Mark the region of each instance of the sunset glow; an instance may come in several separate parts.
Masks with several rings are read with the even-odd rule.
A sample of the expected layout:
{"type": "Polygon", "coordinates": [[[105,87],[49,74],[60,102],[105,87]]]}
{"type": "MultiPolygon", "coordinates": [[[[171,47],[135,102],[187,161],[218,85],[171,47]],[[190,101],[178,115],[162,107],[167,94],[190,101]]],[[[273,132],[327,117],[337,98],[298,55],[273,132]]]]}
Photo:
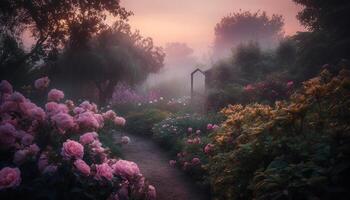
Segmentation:
{"type": "Polygon", "coordinates": [[[211,45],[214,37],[214,28],[221,18],[235,11],[246,10],[254,12],[259,10],[266,11],[269,15],[276,14],[282,14],[285,20],[285,31],[287,35],[291,35],[299,31],[304,30],[296,18],[297,13],[301,8],[291,1],[287,0],[221,0],[217,1],[207,0],[180,0],[176,1],[162,0],[125,0],[120,3],[129,10],[133,11],[135,15],[130,17],[130,23],[134,29],[140,30],[142,34],[153,38],[157,45],[163,45],[169,42],[177,42],[179,41],[188,43],[190,47],[194,48],[197,54],[206,52],[211,45]]]}

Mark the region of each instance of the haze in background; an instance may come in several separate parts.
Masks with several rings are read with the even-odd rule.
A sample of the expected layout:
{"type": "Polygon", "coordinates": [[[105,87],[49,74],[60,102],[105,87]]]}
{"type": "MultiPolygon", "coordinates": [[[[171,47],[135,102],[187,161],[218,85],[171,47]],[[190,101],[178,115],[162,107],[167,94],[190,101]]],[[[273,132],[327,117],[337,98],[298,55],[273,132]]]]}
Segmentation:
{"type": "MultiPolygon", "coordinates": [[[[179,0],[175,1],[165,0],[125,0],[121,2],[126,9],[134,11],[135,15],[130,17],[129,22],[133,28],[140,30],[142,35],[152,37],[156,45],[163,45],[166,55],[165,62],[165,66],[159,73],[150,75],[143,87],[149,89],[156,89],[171,96],[171,94],[176,96],[189,95],[190,91],[190,73],[197,68],[206,69],[210,68],[212,61],[212,55],[211,51],[214,39],[214,27],[224,16],[241,10],[255,12],[259,10],[266,11],[269,16],[273,14],[283,14],[285,35],[291,35],[303,29],[296,18],[297,13],[301,8],[290,0],[204,0],[179,0]]],[[[203,91],[204,83],[203,77],[198,74],[195,81],[195,89],[198,91],[203,91]]]]}
{"type": "Polygon", "coordinates": [[[130,17],[130,23],[132,27],[141,31],[142,35],[152,37],[157,45],[165,46],[168,42],[181,42],[185,43],[194,50],[194,55],[201,57],[208,52],[212,44],[214,37],[214,27],[223,17],[234,11],[245,10],[254,12],[258,10],[266,11],[268,15],[277,14],[283,14],[285,21],[285,31],[288,36],[304,29],[295,17],[297,13],[301,8],[290,0],[201,0],[179,0],[175,1],[171,0],[122,0],[121,4],[129,10],[133,11],[135,15],[130,17]]]}

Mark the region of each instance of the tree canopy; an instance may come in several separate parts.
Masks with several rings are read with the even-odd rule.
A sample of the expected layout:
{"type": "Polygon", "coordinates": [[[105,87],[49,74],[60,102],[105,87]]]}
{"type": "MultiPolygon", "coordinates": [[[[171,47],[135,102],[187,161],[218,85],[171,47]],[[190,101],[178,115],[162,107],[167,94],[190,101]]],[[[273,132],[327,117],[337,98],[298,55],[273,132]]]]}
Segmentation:
{"type": "Polygon", "coordinates": [[[214,51],[219,56],[228,54],[230,49],[236,47],[242,43],[257,42],[264,48],[268,47],[269,48],[277,46],[279,40],[283,37],[284,33],[283,29],[284,23],[283,16],[274,14],[270,17],[264,12],[258,11],[254,13],[247,11],[239,11],[222,18],[220,22],[215,26],[215,30],[214,51]]]}

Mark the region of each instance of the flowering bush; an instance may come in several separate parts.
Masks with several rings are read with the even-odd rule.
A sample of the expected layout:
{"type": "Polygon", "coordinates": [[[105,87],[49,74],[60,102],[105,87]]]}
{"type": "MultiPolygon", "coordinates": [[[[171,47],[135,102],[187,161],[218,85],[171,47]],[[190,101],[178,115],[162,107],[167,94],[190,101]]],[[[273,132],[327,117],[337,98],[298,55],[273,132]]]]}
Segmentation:
{"type": "Polygon", "coordinates": [[[231,105],[221,111],[228,118],[221,126],[218,132],[212,135],[211,150],[208,167],[212,190],[217,199],[335,199],[346,199],[350,195],[347,187],[350,176],[349,153],[350,148],[349,137],[350,124],[348,120],[350,116],[349,102],[350,92],[350,71],[342,70],[338,75],[333,77],[328,71],[324,70],[319,76],[303,83],[303,88],[292,95],[289,101],[278,102],[273,106],[258,104],[253,104],[245,106],[239,105],[231,105]]]}
{"type": "MultiPolygon", "coordinates": [[[[64,94],[61,90],[52,89],[47,96],[49,101],[45,106],[44,110],[18,92],[14,92],[12,86],[6,81],[1,81],[0,86],[0,189],[0,199],[127,199],[155,199],[155,188],[147,184],[136,164],[128,161],[118,160],[112,157],[108,149],[100,142],[98,133],[106,124],[125,125],[125,119],[118,117],[112,110],[101,114],[96,105],[87,101],[82,102],[79,106],[74,106],[74,102],[68,100],[65,104],[60,102],[64,98],[64,94]]],[[[35,84],[39,90],[47,87],[48,82],[46,78],[37,80],[35,84]]]]}

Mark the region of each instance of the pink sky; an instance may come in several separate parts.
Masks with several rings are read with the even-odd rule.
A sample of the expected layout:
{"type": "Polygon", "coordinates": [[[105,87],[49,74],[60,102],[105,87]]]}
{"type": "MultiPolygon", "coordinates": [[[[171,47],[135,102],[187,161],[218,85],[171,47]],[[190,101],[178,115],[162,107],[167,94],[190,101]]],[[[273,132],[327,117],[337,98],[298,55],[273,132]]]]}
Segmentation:
{"type": "Polygon", "coordinates": [[[134,12],[134,16],[131,16],[129,21],[133,28],[141,31],[142,35],[152,37],[157,45],[163,45],[169,42],[184,42],[194,49],[197,55],[203,53],[207,52],[212,43],[214,36],[214,28],[216,24],[224,16],[232,12],[241,10],[246,10],[254,12],[258,10],[265,11],[270,15],[274,13],[277,14],[282,14],[285,20],[285,30],[286,34],[290,35],[303,29],[296,18],[296,14],[300,8],[291,0],[121,0],[121,4],[129,10],[134,12]]]}

